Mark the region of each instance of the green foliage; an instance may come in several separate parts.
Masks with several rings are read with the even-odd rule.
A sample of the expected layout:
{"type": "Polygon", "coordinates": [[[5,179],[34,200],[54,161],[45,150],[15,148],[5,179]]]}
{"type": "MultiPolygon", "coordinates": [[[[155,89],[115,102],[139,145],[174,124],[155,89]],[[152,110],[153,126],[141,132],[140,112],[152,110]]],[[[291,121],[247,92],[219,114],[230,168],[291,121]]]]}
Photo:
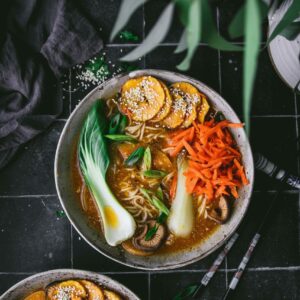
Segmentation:
{"type": "Polygon", "coordinates": [[[129,166],[133,166],[135,164],[143,157],[145,150],[145,148],[141,146],[142,147],[139,147],[129,155],[129,156],[125,161],[125,165],[129,166]]]}
{"type": "Polygon", "coordinates": [[[300,13],[300,1],[298,0],[292,0],[292,2],[281,20],[277,25],[270,36],[268,40],[268,42],[270,42],[279,34],[281,34],[284,29],[292,23],[295,19],[299,17],[300,13]]]}
{"type": "Polygon", "coordinates": [[[300,31],[300,21],[298,21],[290,24],[284,29],[281,31],[280,35],[285,37],[287,39],[291,41],[293,40],[299,35],[300,31]]]}
{"type": "Polygon", "coordinates": [[[122,40],[127,41],[133,41],[137,42],[139,40],[138,36],[131,32],[127,30],[120,32],[120,35],[119,35],[122,40]]]}
{"type": "Polygon", "coordinates": [[[245,26],[245,49],[243,62],[244,66],[243,87],[244,112],[244,116],[246,125],[247,132],[249,133],[250,116],[251,106],[251,102],[252,90],[255,78],[255,74],[257,65],[257,59],[260,47],[261,38],[260,17],[260,10],[258,2],[259,0],[247,0],[246,3],[245,26]]]}
{"type": "Polygon", "coordinates": [[[164,10],[160,16],[156,23],[147,36],[142,44],[137,47],[132,51],[128,54],[121,58],[122,61],[134,61],[153,50],[155,48],[163,41],[168,32],[171,25],[173,14],[174,8],[174,4],[170,3],[164,10]]]}
{"type": "Polygon", "coordinates": [[[188,14],[188,18],[186,27],[186,31],[187,53],[185,59],[176,67],[180,70],[185,71],[189,69],[191,60],[197,48],[200,41],[201,31],[201,1],[203,0],[193,0],[190,5],[189,7],[188,14]]]}
{"type": "Polygon", "coordinates": [[[148,1],[146,0],[123,0],[119,10],[118,16],[116,20],[116,22],[111,33],[110,40],[112,41],[118,33],[128,22],[133,13],[142,5],[146,2],[148,1]]]}
{"type": "MultiPolygon", "coordinates": [[[[200,42],[206,43],[211,47],[219,50],[228,51],[244,51],[243,82],[243,97],[244,115],[247,126],[249,130],[252,91],[257,67],[257,60],[261,39],[261,26],[267,15],[269,8],[265,1],[261,0],[247,0],[233,18],[228,28],[228,32],[233,39],[240,37],[244,35],[245,39],[245,46],[241,47],[228,41],[220,35],[216,25],[209,0],[173,0],[168,4],[150,32],[141,45],[121,59],[127,61],[135,60],[151,51],[155,48],[162,42],[169,30],[172,20],[174,12],[174,5],[178,13],[179,19],[184,28],[177,47],[175,53],[186,51],[185,59],[176,67],[180,70],[186,71],[190,68],[191,61],[200,42]]],[[[291,41],[300,33],[300,22],[294,22],[299,15],[300,11],[300,0],[292,0],[290,7],[287,10],[282,19],[271,34],[268,42],[272,41],[279,33],[291,41]]],[[[118,19],[115,25],[112,33],[112,37],[116,35],[127,22],[137,7],[138,7],[147,1],[123,0],[118,19]]]]}

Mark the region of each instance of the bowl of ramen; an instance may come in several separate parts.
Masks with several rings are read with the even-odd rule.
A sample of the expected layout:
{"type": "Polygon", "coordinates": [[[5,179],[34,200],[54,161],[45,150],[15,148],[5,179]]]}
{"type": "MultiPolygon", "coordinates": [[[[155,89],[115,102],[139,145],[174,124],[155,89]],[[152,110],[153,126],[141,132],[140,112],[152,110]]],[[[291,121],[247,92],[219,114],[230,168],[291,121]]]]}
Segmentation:
{"type": "Polygon", "coordinates": [[[68,299],[87,300],[140,300],[133,292],[131,292],[128,288],[106,276],[93,272],[70,269],[58,269],[36,274],[21,281],[12,287],[0,297],[1,300],[64,300],[68,299]]]}
{"type": "Polygon", "coordinates": [[[253,160],[250,146],[242,124],[233,110],[221,96],[201,82],[180,74],[159,70],[139,70],[110,79],[87,95],[74,111],[67,122],[59,140],[55,162],[55,176],[57,191],[62,205],[68,217],[81,236],[94,248],[111,259],[129,266],[142,269],[155,270],[178,268],[201,259],[219,247],[233,234],[246,212],[251,196],[253,184],[253,160]]]}

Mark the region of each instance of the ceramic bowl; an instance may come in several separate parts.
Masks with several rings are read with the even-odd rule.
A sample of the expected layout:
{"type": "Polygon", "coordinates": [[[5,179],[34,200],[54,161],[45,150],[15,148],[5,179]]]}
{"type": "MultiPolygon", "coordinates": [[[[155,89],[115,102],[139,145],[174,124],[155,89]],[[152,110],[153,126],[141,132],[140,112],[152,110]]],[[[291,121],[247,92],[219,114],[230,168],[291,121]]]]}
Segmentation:
{"type": "Polygon", "coordinates": [[[235,129],[232,133],[241,151],[246,172],[250,184],[244,187],[240,191],[240,197],[235,203],[233,214],[229,221],[223,225],[212,235],[200,244],[189,249],[171,254],[154,255],[147,257],[142,257],[134,256],[123,251],[122,247],[112,247],[107,244],[102,234],[89,225],[87,217],[83,212],[79,204],[74,197],[78,197],[75,192],[72,181],[71,172],[71,167],[75,162],[71,159],[75,144],[86,117],[91,108],[96,101],[101,98],[105,98],[113,95],[120,90],[121,86],[129,79],[133,77],[145,75],[152,75],[168,83],[183,81],[189,82],[198,88],[202,93],[206,94],[211,104],[218,110],[222,112],[227,119],[233,122],[240,122],[238,117],[226,101],[216,92],[201,82],[187,76],[172,72],[160,70],[141,70],[117,76],[107,81],[89,93],[81,102],[73,112],[65,125],[58,144],[55,161],[55,178],[57,191],[62,205],[69,219],[83,239],[95,249],[104,255],[122,264],[136,268],[148,270],[162,270],[178,268],[190,264],[203,258],[220,247],[234,232],[245,215],[250,199],[252,191],[254,176],[254,171],[252,154],[250,146],[244,129],[235,129]]]}
{"type": "Polygon", "coordinates": [[[137,296],[127,288],[121,284],[113,280],[106,276],[97,273],[86,271],[70,269],[59,269],[55,270],[51,270],[46,272],[36,274],[25,279],[21,281],[13,286],[1,296],[0,295],[0,300],[20,300],[24,298],[28,295],[37,290],[46,288],[50,284],[56,281],[61,281],[71,279],[84,279],[92,281],[108,289],[116,292],[125,299],[132,300],[140,300],[137,296]]]}

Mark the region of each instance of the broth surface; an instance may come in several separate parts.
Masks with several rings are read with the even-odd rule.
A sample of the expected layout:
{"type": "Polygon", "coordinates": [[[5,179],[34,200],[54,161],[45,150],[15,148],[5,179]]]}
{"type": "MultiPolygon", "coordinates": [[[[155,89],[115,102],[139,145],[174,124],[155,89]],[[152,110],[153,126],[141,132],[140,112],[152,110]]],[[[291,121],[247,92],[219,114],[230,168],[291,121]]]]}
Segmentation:
{"type": "MultiPolygon", "coordinates": [[[[166,243],[152,255],[158,254],[175,253],[173,252],[181,251],[192,248],[206,239],[218,229],[219,225],[208,218],[199,218],[196,214],[197,208],[194,200],[193,199],[194,209],[194,224],[192,232],[187,238],[183,238],[171,236],[170,241],[166,243]]],[[[102,232],[101,217],[99,213],[92,197],[82,178],[77,157],[76,148],[75,146],[73,160],[77,163],[72,164],[73,168],[72,171],[73,183],[75,187],[76,193],[78,196],[76,200],[79,201],[81,207],[87,216],[91,226],[97,230],[102,232]],[[86,198],[84,202],[82,201],[82,197],[86,198]]],[[[112,167],[116,159],[120,158],[114,145],[110,146],[111,154],[111,162],[107,172],[106,179],[112,191],[122,205],[120,190],[120,184],[127,173],[126,169],[121,163],[118,167],[118,176],[114,176],[112,172],[112,167]]],[[[132,179],[131,184],[139,184],[139,182],[132,179]]],[[[158,145],[156,140],[154,147],[158,145]]]]}

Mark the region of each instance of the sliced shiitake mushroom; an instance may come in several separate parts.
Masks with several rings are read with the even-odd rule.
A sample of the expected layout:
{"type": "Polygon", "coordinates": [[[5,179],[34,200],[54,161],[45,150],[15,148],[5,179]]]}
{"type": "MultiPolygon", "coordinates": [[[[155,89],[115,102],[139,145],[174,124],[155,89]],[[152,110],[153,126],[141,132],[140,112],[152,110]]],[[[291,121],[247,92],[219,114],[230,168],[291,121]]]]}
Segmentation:
{"type": "Polygon", "coordinates": [[[221,196],[217,201],[211,208],[208,212],[208,217],[212,220],[220,224],[223,224],[229,219],[230,215],[230,205],[228,199],[223,196],[221,196]]]}
{"type": "Polygon", "coordinates": [[[148,240],[145,239],[146,234],[148,231],[147,229],[146,233],[143,235],[139,235],[138,237],[134,237],[132,240],[133,245],[138,249],[147,252],[152,252],[156,251],[159,247],[161,247],[165,240],[167,236],[167,231],[165,225],[161,224],[156,224],[156,221],[152,220],[147,223],[147,225],[148,229],[155,227],[153,226],[158,226],[158,228],[154,235],[148,240]]]}
{"type": "MultiPolygon", "coordinates": [[[[130,240],[125,241],[122,243],[122,247],[129,253],[133,255],[140,256],[148,256],[152,254],[152,252],[147,252],[137,248],[133,245],[133,239],[128,239],[130,240]]],[[[136,239],[145,237],[146,234],[148,230],[148,228],[147,224],[140,227],[136,236],[135,237],[136,239]]]]}

